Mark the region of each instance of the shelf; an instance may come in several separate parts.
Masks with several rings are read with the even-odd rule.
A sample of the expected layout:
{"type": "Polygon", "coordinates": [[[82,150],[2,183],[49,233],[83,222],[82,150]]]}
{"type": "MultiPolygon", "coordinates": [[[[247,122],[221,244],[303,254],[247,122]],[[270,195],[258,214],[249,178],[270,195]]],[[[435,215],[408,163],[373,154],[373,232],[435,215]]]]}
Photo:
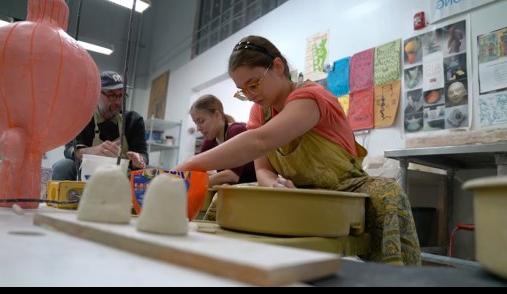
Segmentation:
{"type": "Polygon", "coordinates": [[[178,164],[180,144],[179,144],[182,134],[182,121],[171,121],[153,118],[145,120],[145,126],[147,138],[148,149],[148,153],[151,153],[150,158],[150,162],[155,163],[160,166],[165,166],[166,168],[174,166],[178,164]],[[162,142],[172,143],[174,145],[168,145],[162,142]],[[168,139],[172,136],[172,140],[168,139]],[[165,137],[168,141],[164,140],[165,137]]]}
{"type": "Polygon", "coordinates": [[[160,119],[147,119],[145,122],[145,127],[148,132],[152,129],[158,131],[162,131],[173,128],[181,126],[181,122],[168,121],[160,119]]]}
{"type": "Polygon", "coordinates": [[[175,145],[167,145],[156,143],[150,143],[148,142],[150,152],[154,152],[168,150],[176,150],[180,147],[179,146],[175,145]]]}

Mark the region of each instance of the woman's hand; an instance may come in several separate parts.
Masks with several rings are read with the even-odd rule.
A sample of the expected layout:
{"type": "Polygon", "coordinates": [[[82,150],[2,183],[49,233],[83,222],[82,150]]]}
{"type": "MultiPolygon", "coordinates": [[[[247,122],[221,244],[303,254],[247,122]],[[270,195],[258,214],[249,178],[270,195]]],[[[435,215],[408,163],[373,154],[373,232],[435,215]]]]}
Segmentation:
{"type": "Polygon", "coordinates": [[[146,166],[143,156],[138,153],[129,151],[131,152],[127,152],[127,156],[130,161],[131,159],[132,165],[132,167],[136,169],[144,169],[146,166]]]}
{"type": "Polygon", "coordinates": [[[279,174],[274,184],[273,185],[274,188],[284,188],[295,189],[296,187],[292,181],[284,178],[280,175],[279,174]]]}

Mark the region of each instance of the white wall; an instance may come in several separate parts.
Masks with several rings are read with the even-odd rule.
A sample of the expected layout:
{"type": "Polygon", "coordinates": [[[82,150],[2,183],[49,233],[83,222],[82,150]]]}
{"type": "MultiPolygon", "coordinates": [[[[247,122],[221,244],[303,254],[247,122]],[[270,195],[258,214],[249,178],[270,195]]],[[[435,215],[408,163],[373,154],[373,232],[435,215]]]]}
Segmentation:
{"type": "MultiPolygon", "coordinates": [[[[184,130],[193,125],[188,117],[188,106],[198,96],[203,93],[220,94],[223,100],[228,102],[235,89],[234,85],[221,79],[227,72],[227,61],[233,47],[242,37],[252,34],[265,36],[277,45],[293,67],[303,71],[306,46],[306,38],[318,32],[329,31],[329,42],[330,60],[335,60],[400,38],[404,39],[413,35],[413,17],[416,12],[426,11],[430,1],[382,0],[362,0],[352,1],[318,0],[313,1],[301,0],[291,0],[207,51],[176,71],[172,72],[168,96],[167,116],[184,119],[184,130]],[[225,89],[231,85],[231,89],[225,89]]],[[[507,26],[507,1],[501,0],[494,4],[483,7],[471,12],[472,40],[476,40],[476,34],[507,26]]],[[[389,129],[375,130],[365,138],[357,138],[360,143],[365,142],[372,156],[382,156],[385,149],[404,148],[404,139],[400,115],[395,126],[389,129]]],[[[193,153],[194,138],[184,132],[180,161],[190,157],[193,153]]],[[[245,113],[250,105],[230,107],[239,113],[245,113]]]]}

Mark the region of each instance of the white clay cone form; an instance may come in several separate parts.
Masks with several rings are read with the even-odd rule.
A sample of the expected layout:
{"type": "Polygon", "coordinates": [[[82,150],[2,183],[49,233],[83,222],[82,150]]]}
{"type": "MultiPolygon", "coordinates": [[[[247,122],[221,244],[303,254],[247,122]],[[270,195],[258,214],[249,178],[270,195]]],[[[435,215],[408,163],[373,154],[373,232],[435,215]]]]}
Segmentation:
{"type": "Polygon", "coordinates": [[[186,235],[188,231],[187,204],[187,195],[184,182],[183,180],[169,175],[159,175],[151,182],[144,199],[142,211],[137,224],[137,230],[145,232],[169,235],[186,235]]]}
{"type": "Polygon", "coordinates": [[[132,203],[131,205],[130,186],[129,181],[119,168],[115,166],[106,166],[98,169],[86,184],[78,209],[78,220],[95,222],[119,224],[127,224],[130,223],[132,203]]]}

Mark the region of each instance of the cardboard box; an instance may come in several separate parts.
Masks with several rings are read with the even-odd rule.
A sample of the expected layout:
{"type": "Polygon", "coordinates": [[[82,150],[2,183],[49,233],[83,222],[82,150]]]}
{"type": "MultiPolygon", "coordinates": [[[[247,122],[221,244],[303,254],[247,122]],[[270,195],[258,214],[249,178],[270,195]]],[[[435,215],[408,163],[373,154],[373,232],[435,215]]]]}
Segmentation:
{"type": "Polygon", "coordinates": [[[57,208],[61,209],[65,209],[74,210],[78,208],[78,203],[83,193],[85,186],[85,182],[67,181],[49,181],[47,187],[47,199],[51,201],[64,202],[76,202],[71,204],[48,203],[48,206],[57,208]]]}

